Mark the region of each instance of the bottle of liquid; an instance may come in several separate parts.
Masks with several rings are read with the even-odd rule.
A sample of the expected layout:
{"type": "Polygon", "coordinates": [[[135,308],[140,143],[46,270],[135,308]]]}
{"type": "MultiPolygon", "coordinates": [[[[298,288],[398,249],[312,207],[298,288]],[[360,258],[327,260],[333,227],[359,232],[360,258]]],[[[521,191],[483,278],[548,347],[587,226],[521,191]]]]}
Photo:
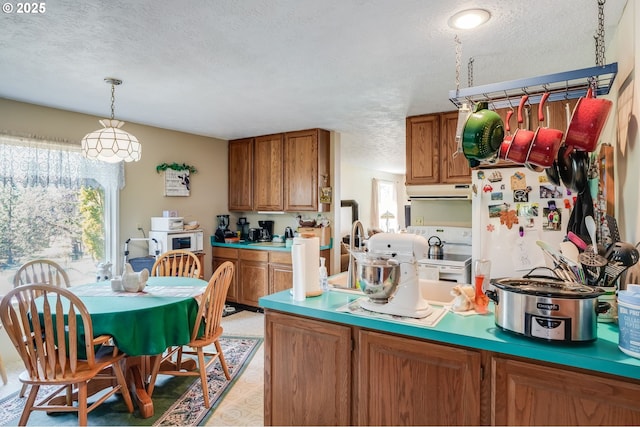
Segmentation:
{"type": "Polygon", "coordinates": [[[325,265],[325,259],[324,257],[320,257],[319,278],[320,284],[320,288],[321,288],[323,292],[329,290],[328,279],[328,274],[327,269],[325,265]]]}

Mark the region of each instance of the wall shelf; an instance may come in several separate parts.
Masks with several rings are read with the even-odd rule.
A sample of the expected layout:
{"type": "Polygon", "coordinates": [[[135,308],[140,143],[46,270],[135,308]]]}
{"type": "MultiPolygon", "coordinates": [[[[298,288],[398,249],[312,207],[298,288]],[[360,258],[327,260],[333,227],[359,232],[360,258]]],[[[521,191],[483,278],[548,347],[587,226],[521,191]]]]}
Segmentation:
{"type": "Polygon", "coordinates": [[[605,95],[609,93],[617,73],[618,69],[617,62],[605,65],[523,79],[514,80],[450,91],[449,96],[450,101],[458,108],[465,102],[472,105],[478,102],[484,101],[489,103],[490,108],[495,109],[518,105],[519,98],[523,95],[528,94],[530,104],[538,104],[543,93],[550,92],[548,102],[561,100],[578,98],[584,96],[592,81],[596,84],[595,96],[605,95]]]}

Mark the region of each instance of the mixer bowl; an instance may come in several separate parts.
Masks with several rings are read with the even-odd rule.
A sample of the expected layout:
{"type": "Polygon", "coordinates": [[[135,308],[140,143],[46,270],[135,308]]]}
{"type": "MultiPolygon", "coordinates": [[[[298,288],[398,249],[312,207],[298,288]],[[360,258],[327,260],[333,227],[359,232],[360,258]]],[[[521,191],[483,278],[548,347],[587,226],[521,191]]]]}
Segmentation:
{"type": "Polygon", "coordinates": [[[367,258],[357,261],[357,276],[360,287],[364,294],[368,296],[372,303],[386,304],[396,291],[399,282],[400,274],[400,265],[396,260],[392,260],[375,258],[367,258]]]}

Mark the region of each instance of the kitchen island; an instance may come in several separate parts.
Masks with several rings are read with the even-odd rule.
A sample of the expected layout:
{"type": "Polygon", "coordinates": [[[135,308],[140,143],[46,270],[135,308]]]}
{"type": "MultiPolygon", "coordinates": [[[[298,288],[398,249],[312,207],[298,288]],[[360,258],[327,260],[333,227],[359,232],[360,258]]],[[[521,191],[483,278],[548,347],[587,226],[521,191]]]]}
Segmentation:
{"type": "Polygon", "coordinates": [[[636,425],[640,424],[640,360],[627,356],[618,349],[618,326],[612,323],[598,323],[598,339],[593,343],[570,344],[541,342],[502,331],[495,327],[493,314],[465,316],[448,312],[434,328],[335,311],[361,296],[350,293],[333,291],[295,303],[288,290],[260,298],[259,302],[266,312],[265,347],[265,425],[636,425]]]}

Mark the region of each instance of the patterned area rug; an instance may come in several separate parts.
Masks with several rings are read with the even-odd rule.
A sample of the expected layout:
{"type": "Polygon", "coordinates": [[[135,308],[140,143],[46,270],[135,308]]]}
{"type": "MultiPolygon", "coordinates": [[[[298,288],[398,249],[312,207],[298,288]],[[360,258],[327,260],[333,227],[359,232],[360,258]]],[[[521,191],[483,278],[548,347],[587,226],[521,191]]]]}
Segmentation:
{"type": "MultiPolygon", "coordinates": [[[[203,424],[214,411],[242,373],[263,341],[263,338],[223,336],[220,341],[232,380],[227,381],[218,361],[210,367],[208,374],[208,383],[211,408],[204,408],[202,388],[198,377],[185,377],[159,376],[153,394],[154,416],[146,419],[141,418],[134,404],[134,414],[128,413],[125,405],[120,396],[113,397],[88,415],[88,425],[101,425],[122,426],[126,425],[181,426],[195,426],[203,424]]],[[[19,398],[17,392],[0,401],[0,425],[5,426],[17,425],[26,398],[19,398]]],[[[36,411],[31,414],[28,425],[77,425],[77,417],[75,413],[60,413],[48,415],[44,412],[36,411]]],[[[40,394],[47,392],[41,389],[40,394]]]]}

